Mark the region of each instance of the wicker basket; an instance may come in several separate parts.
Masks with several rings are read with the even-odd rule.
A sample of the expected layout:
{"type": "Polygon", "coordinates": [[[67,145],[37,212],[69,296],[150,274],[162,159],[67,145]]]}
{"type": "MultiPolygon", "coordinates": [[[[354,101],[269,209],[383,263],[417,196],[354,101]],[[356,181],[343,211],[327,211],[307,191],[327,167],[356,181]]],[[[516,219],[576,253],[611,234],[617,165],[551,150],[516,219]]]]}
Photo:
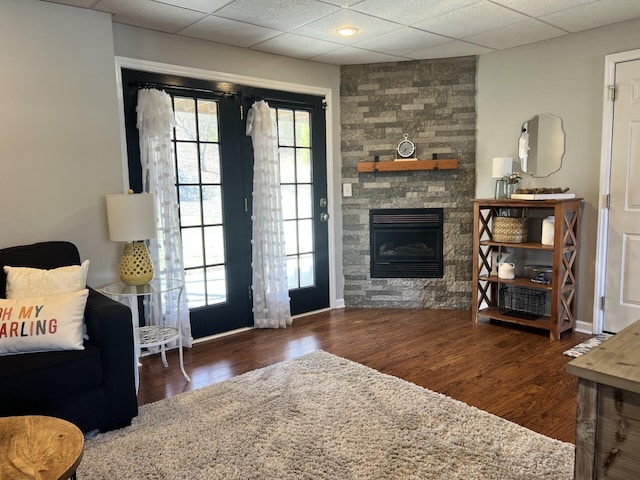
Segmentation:
{"type": "Polygon", "coordinates": [[[527,241],[527,221],[526,217],[501,217],[493,217],[492,234],[492,239],[497,242],[510,243],[523,243],[527,241]]]}

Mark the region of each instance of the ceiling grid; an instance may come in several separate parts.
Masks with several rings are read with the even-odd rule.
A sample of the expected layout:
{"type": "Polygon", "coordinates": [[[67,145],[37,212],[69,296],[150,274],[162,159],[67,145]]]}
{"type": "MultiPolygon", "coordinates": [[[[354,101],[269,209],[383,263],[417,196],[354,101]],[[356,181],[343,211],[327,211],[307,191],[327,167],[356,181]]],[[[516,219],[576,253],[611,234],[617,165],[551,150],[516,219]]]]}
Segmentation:
{"type": "Polygon", "coordinates": [[[477,55],[545,40],[640,17],[640,0],[328,0],[42,0],[111,13],[114,22],[286,56],[332,64],[360,64],[477,55]],[[336,30],[346,26],[357,28],[356,34],[342,38],[336,30]]]}

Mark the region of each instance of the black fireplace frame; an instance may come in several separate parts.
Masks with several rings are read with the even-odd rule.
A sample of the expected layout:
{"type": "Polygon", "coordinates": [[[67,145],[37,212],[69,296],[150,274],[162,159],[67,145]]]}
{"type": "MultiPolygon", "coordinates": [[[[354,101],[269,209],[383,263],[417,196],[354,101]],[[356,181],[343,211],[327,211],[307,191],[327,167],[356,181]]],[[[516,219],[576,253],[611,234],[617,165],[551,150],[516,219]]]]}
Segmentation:
{"type": "Polygon", "coordinates": [[[369,211],[370,223],[370,272],[371,278],[443,278],[444,273],[443,250],[443,208],[410,208],[408,209],[373,209],[369,211]],[[415,258],[397,257],[382,257],[377,254],[378,248],[377,235],[392,232],[406,232],[412,234],[425,230],[436,234],[435,257],[420,261],[415,258]]]}

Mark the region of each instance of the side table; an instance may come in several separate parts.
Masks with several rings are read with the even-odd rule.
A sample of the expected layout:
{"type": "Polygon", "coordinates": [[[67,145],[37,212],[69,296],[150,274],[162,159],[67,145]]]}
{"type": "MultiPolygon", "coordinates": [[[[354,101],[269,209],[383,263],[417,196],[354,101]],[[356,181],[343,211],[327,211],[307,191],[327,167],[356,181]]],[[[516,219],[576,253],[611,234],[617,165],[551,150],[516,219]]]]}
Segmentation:
{"type": "MultiPolygon", "coordinates": [[[[177,340],[178,344],[180,368],[185,378],[189,383],[190,379],[184,368],[182,337],[181,328],[164,324],[164,319],[148,319],[147,325],[141,327],[134,324],[134,339],[136,347],[136,366],[137,364],[137,357],[141,348],[160,347],[161,355],[164,367],[168,367],[165,350],[168,344],[177,340]]],[[[174,279],[156,278],[149,283],[137,286],[133,286],[118,282],[108,285],[99,290],[107,296],[121,298],[143,298],[145,302],[155,295],[160,302],[162,294],[173,291],[178,291],[178,318],[180,318],[180,299],[184,289],[184,283],[174,279]]],[[[139,382],[137,365],[136,367],[136,389],[139,382]]]]}
{"type": "Polygon", "coordinates": [[[84,438],[82,432],[73,424],[64,420],[47,416],[27,415],[0,418],[0,478],[9,480],[16,479],[66,480],[70,478],[75,479],[75,472],[82,459],[84,444],[84,438]]]}

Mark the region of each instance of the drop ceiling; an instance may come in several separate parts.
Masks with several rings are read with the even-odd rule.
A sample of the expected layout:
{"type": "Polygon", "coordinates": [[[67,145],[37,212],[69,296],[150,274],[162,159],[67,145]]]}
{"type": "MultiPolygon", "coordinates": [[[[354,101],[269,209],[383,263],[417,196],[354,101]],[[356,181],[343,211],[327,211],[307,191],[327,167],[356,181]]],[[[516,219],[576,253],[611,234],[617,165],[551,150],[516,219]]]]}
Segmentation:
{"type": "Polygon", "coordinates": [[[114,22],[296,58],[340,65],[477,55],[545,40],[640,17],[640,0],[161,0],[43,0],[110,13],[114,22]],[[340,37],[336,30],[345,26],[355,27],[359,31],[351,37],[340,37]]]}

